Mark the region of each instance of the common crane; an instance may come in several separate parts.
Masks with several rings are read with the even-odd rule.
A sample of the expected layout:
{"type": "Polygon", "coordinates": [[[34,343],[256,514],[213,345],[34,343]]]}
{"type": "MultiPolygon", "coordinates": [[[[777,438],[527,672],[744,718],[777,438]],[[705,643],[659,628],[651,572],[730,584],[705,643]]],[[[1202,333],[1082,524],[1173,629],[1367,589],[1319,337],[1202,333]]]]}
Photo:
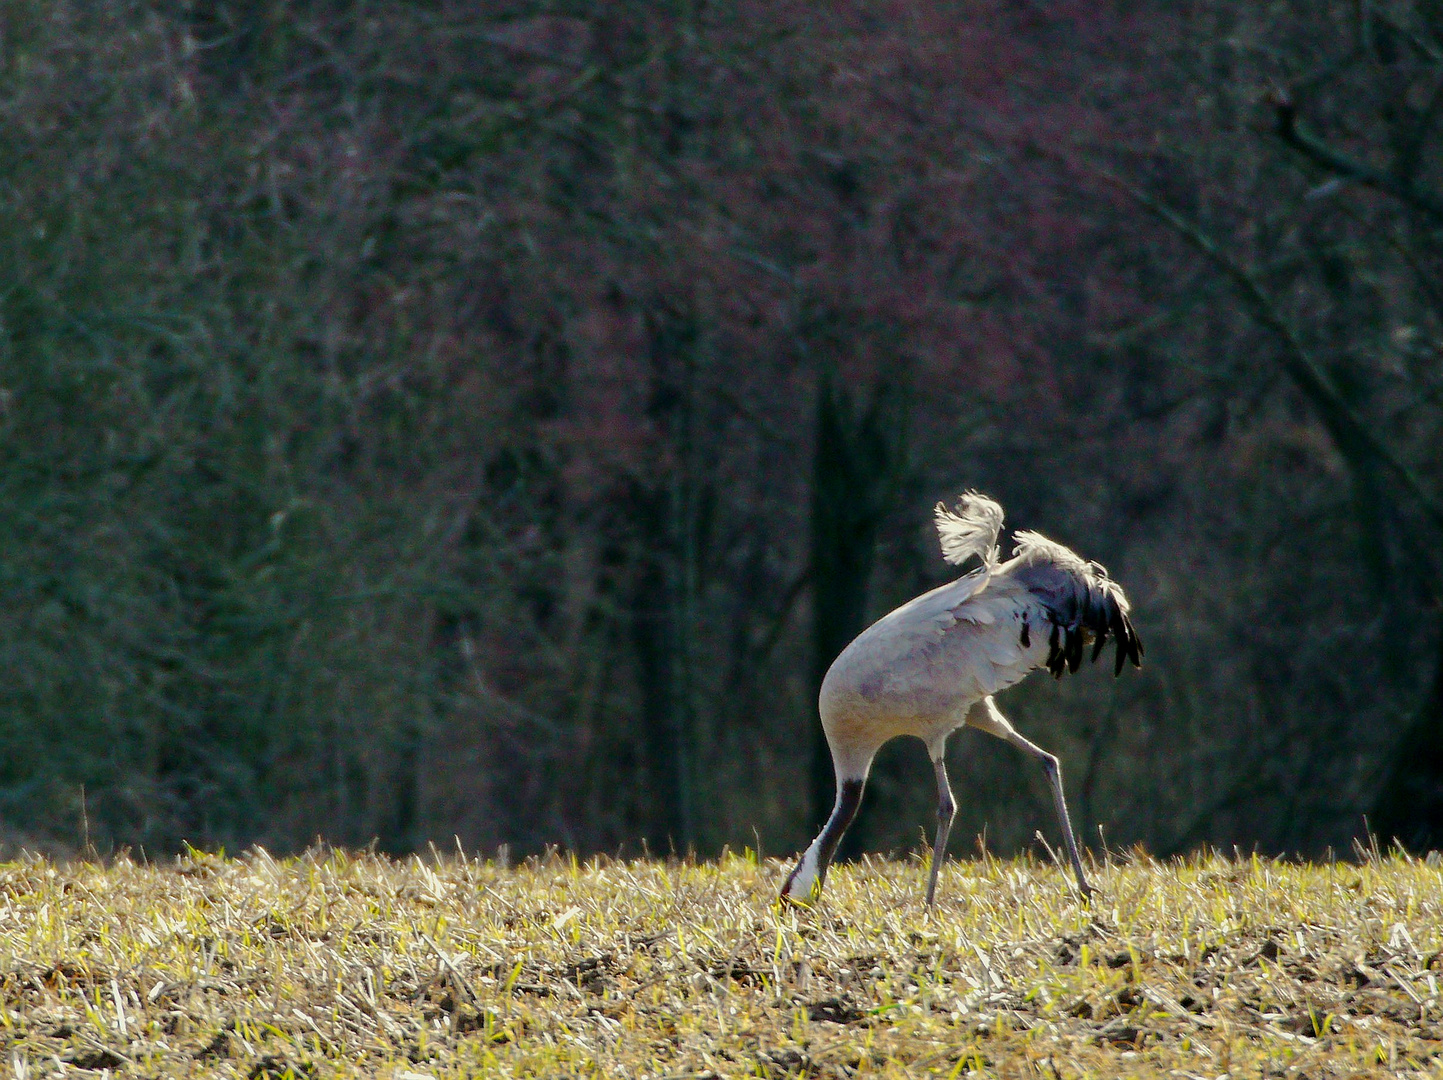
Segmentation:
{"type": "Polygon", "coordinates": [[[1127,660],[1139,668],[1144,649],[1129,617],[1129,601],[1103,567],[1034,532],[1016,531],[1014,557],[1002,563],[996,543],[1004,515],[999,503],[970,491],[950,511],[940,502],[934,510],[943,558],[957,566],[975,557],[981,564],[960,578],[911,600],[870,626],[844,649],[826,673],[819,695],[820,715],[833,760],[837,792],[830,818],[784,882],[780,899],[807,904],[819,895],[837,845],[857,812],[874,755],[883,744],[899,735],[915,735],[924,741],[933,763],[939,799],[926,902],[932,907],[955,804],[945,771],[944,754],[948,736],[966,723],[1003,739],[1040,761],[1047,775],[1067,851],[1082,895],[1091,896],[1069,818],[1058,759],[1019,734],[998,708],[992,696],[1042,667],[1058,678],[1078,668],[1088,643],[1095,663],[1110,633],[1115,642],[1115,676],[1127,660]]]}

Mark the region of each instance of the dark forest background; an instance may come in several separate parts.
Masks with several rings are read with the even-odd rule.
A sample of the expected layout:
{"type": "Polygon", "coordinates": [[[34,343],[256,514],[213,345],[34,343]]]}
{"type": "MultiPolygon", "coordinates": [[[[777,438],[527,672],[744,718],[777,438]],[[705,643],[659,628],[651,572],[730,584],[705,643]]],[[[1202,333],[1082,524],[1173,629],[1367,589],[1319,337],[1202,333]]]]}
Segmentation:
{"type": "MultiPolygon", "coordinates": [[[[1149,661],[1141,672],[1031,680],[1002,702],[1024,733],[1060,754],[1086,841],[1178,852],[1209,843],[1318,854],[1372,830],[1423,847],[1443,837],[1443,1],[1231,0],[565,3],[5,0],[0,33],[0,840],[47,849],[330,843],[593,851],[798,849],[830,802],[814,689],[831,656],[868,621],[948,576],[929,520],[932,503],[973,486],[1002,500],[1012,526],[1035,528],[1106,564],[1130,593],[1149,661]]],[[[952,742],[958,845],[1014,850],[1053,825],[1042,773],[997,740],[963,731],[952,742]]],[[[883,753],[857,837],[870,850],[916,846],[935,799],[924,752],[900,742],[883,753]]]]}

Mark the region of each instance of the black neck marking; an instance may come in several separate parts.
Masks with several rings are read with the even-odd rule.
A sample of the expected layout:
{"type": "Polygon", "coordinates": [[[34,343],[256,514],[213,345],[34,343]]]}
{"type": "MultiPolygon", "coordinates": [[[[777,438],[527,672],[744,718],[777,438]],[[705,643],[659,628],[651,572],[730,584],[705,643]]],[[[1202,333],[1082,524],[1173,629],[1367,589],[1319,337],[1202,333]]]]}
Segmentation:
{"type": "Polygon", "coordinates": [[[818,862],[819,880],[824,880],[828,866],[844,833],[856,815],[861,802],[865,780],[856,778],[841,780],[833,811],[819,837],[818,862]]]}

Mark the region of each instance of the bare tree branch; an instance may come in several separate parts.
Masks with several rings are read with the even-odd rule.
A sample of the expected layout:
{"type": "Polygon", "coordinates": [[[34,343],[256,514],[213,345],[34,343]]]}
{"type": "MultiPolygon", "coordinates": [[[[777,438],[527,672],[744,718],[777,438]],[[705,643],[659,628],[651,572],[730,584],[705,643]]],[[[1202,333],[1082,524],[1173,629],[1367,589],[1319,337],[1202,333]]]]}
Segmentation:
{"type": "Polygon", "coordinates": [[[1438,222],[1443,224],[1443,201],[1428,192],[1419,190],[1412,182],[1391,172],[1380,169],[1335,150],[1303,125],[1298,117],[1296,105],[1289,98],[1280,96],[1274,105],[1275,132],[1283,142],[1317,165],[1345,178],[1350,179],[1384,193],[1438,222]]]}
{"type": "Polygon", "coordinates": [[[1357,416],[1312,355],[1289,320],[1281,312],[1252,269],[1231,256],[1199,226],[1136,185],[1099,165],[1088,163],[1098,176],[1120,189],[1176,231],[1232,282],[1256,320],[1276,336],[1283,346],[1281,362],[1289,377],[1315,408],[1341,451],[1356,459],[1358,450],[1372,456],[1397,478],[1436,528],[1443,529],[1443,510],[1426,489],[1413,470],[1376,437],[1368,425],[1357,416]]]}

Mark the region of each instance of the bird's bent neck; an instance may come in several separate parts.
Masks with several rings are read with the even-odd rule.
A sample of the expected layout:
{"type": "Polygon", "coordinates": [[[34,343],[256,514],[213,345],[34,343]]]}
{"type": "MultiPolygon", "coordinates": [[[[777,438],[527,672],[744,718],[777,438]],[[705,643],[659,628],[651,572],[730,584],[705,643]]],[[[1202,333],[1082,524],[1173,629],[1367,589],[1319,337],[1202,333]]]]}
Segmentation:
{"type": "Polygon", "coordinates": [[[819,892],[828,868],[842,836],[854,817],[860,804],[865,781],[860,778],[840,779],[835,803],[830,817],[790,875],[783,889],[782,896],[787,899],[807,902],[819,892]]]}

